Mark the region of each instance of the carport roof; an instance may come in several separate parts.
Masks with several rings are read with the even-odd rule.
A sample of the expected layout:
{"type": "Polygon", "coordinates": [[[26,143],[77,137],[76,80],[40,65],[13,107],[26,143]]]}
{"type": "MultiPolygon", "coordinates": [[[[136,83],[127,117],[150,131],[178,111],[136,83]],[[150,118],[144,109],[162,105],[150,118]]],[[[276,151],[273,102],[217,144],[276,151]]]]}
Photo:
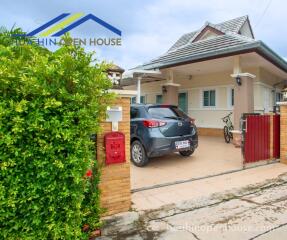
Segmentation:
{"type": "Polygon", "coordinates": [[[282,70],[287,72],[287,62],[261,41],[256,41],[254,38],[252,29],[250,25],[248,17],[244,16],[218,24],[212,24],[207,22],[200,30],[183,35],[166,53],[146,63],[135,68],[136,69],[160,69],[196,62],[245,53],[255,52],[271,62],[282,70]],[[199,34],[207,27],[219,33],[216,37],[208,38],[201,40],[195,41],[199,34]],[[241,34],[242,29],[244,24],[246,24],[250,32],[249,36],[241,34]]]}

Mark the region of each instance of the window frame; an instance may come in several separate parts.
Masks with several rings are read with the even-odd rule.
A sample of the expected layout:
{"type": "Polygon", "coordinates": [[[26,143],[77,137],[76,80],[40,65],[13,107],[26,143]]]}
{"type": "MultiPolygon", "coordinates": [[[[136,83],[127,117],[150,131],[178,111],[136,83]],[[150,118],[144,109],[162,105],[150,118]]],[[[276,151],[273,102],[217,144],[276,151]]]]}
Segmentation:
{"type": "Polygon", "coordinates": [[[130,119],[132,120],[138,118],[139,118],[139,109],[134,107],[131,107],[130,114],[130,119]]]}
{"type": "Polygon", "coordinates": [[[233,109],[234,107],[235,100],[234,97],[234,91],[235,91],[234,87],[230,86],[231,87],[227,87],[227,108],[229,109],[233,109]],[[233,92],[233,105],[232,102],[232,90],[233,92]]]}
{"type": "Polygon", "coordinates": [[[156,104],[163,104],[163,95],[161,94],[156,94],[156,104]],[[161,97],[161,102],[158,102],[158,97],[161,97]]]}
{"type": "Polygon", "coordinates": [[[134,95],[132,98],[131,96],[130,104],[136,104],[136,97],[134,95]]]}
{"type": "Polygon", "coordinates": [[[277,102],[281,102],[283,99],[283,93],[280,91],[275,91],[275,106],[277,102]],[[277,98],[278,95],[280,95],[280,99],[277,98]]]}
{"type": "MultiPolygon", "coordinates": [[[[146,95],[141,95],[140,98],[140,103],[142,104],[146,104],[146,95]],[[143,103],[142,101],[143,98],[143,103]]],[[[136,104],[137,102],[137,97],[133,96],[134,97],[131,97],[130,103],[132,104],[136,104]]]]}
{"type": "Polygon", "coordinates": [[[145,95],[141,95],[140,98],[140,103],[142,104],[146,104],[146,96],[145,95]],[[143,100],[143,101],[142,102],[142,100],[143,100]]]}
{"type": "Polygon", "coordinates": [[[214,88],[211,88],[207,89],[202,89],[201,99],[202,103],[202,107],[205,108],[209,108],[213,109],[217,107],[217,99],[216,94],[217,96],[217,90],[214,88]],[[214,105],[210,105],[210,92],[213,91],[214,91],[214,105]],[[204,96],[205,92],[209,92],[209,96],[208,94],[209,100],[208,98],[209,105],[205,106],[205,101],[204,103],[205,98],[204,96]]]}

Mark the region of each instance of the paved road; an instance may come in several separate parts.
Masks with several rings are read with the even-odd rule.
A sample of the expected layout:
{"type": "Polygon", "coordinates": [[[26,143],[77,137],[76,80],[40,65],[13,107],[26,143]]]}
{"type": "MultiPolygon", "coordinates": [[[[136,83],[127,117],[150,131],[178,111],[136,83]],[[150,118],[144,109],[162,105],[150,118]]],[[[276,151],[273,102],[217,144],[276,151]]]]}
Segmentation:
{"type": "Polygon", "coordinates": [[[176,240],[180,239],[199,240],[236,239],[240,240],[249,239],[255,239],[260,240],[272,239],[280,240],[287,239],[287,175],[281,175],[279,178],[267,181],[263,183],[215,195],[207,198],[186,202],[179,204],[166,206],[160,209],[140,213],[132,212],[108,219],[106,227],[103,230],[103,237],[100,239],[149,239],[176,240]]]}

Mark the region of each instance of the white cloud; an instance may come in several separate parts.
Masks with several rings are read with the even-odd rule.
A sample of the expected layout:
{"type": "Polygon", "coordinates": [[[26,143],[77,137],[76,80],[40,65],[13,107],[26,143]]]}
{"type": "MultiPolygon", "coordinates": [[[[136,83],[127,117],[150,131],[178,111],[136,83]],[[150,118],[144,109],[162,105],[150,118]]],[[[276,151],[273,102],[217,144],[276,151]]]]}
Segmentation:
{"type": "Polygon", "coordinates": [[[142,63],[150,59],[154,58],[163,53],[184,33],[196,30],[202,26],[205,21],[216,23],[248,14],[250,18],[256,38],[265,42],[273,49],[280,54],[287,54],[287,50],[285,47],[284,38],[287,34],[287,30],[282,28],[282,17],[287,3],[279,3],[274,1],[269,7],[264,15],[262,15],[269,0],[255,0],[251,1],[247,0],[236,1],[218,0],[209,0],[205,1],[191,0],[161,0],[145,3],[142,11],[136,17],[141,26],[141,31],[135,35],[127,33],[123,34],[128,34],[126,44],[123,49],[125,53],[129,53],[128,63],[123,62],[124,66],[132,67],[138,64],[140,58],[142,63]],[[130,65],[133,61],[134,58],[135,65],[130,65]]]}
{"type": "MultiPolygon", "coordinates": [[[[11,26],[16,23],[26,29],[32,29],[51,18],[65,12],[78,12],[93,13],[97,15],[122,30],[123,38],[123,46],[118,48],[101,48],[97,49],[100,58],[111,60],[125,68],[130,68],[163,54],[182,34],[196,30],[202,26],[205,21],[216,23],[244,15],[248,14],[254,29],[256,38],[264,41],[270,47],[282,56],[287,56],[286,42],[287,30],[284,26],[282,20],[285,15],[285,10],[287,6],[287,2],[283,1],[272,1],[264,16],[261,16],[270,0],[199,0],[155,0],[137,1],[123,0],[119,1],[109,0],[100,0],[94,1],[86,0],[82,0],[80,6],[77,0],[71,0],[68,2],[53,0],[48,1],[20,0],[3,0],[5,8],[0,9],[0,13],[2,17],[2,25],[11,26]]],[[[83,34],[91,25],[87,25],[86,28],[79,28],[80,34],[83,34]]]]}

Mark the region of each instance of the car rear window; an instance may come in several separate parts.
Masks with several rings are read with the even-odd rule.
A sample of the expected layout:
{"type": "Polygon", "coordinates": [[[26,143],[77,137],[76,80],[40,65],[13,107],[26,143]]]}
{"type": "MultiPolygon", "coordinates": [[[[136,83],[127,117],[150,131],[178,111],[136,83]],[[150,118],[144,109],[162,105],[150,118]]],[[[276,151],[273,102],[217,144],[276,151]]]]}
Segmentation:
{"type": "Polygon", "coordinates": [[[178,116],[184,118],[188,118],[188,117],[183,111],[176,107],[171,108],[175,111],[178,116]]]}
{"type": "Polygon", "coordinates": [[[186,118],[187,116],[180,110],[176,107],[150,107],[148,110],[149,114],[154,118],[174,118],[181,117],[186,118]]]}
{"type": "Polygon", "coordinates": [[[139,117],[139,109],[135,108],[132,107],[130,113],[131,120],[132,119],[134,119],[139,117]]]}

